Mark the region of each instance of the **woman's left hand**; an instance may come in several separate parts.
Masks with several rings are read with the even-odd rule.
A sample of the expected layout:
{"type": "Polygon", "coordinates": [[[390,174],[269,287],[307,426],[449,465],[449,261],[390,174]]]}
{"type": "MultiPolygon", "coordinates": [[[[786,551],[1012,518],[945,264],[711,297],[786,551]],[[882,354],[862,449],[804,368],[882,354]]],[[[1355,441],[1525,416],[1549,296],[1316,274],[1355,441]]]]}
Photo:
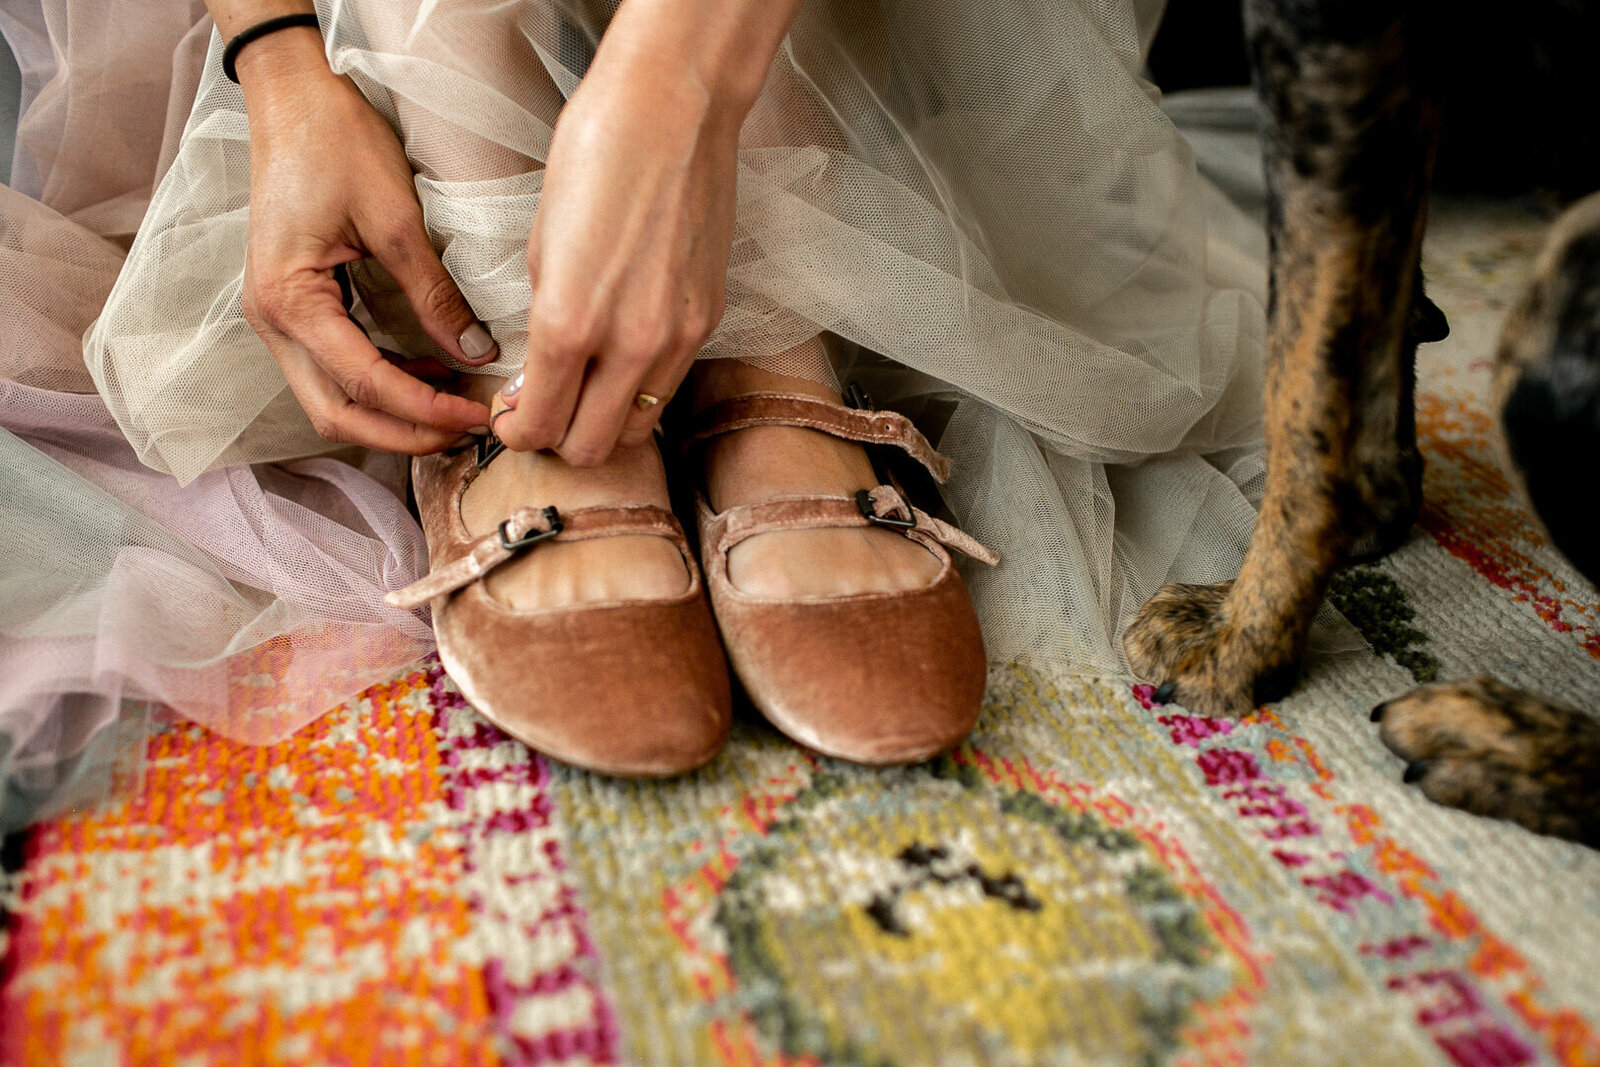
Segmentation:
{"type": "Polygon", "coordinates": [[[737,134],[746,106],[728,107],[678,68],[637,57],[618,58],[616,48],[598,59],[558,120],[528,247],[532,295],[527,362],[520,387],[505,394],[514,409],[497,418],[494,432],[513,450],[553,449],[577,467],[601,464],[618,445],[636,445],[647,440],[660,413],[659,406],[636,403],[640,393],[666,400],[676,390],[723,312],[725,277],[735,215],[737,134]]]}

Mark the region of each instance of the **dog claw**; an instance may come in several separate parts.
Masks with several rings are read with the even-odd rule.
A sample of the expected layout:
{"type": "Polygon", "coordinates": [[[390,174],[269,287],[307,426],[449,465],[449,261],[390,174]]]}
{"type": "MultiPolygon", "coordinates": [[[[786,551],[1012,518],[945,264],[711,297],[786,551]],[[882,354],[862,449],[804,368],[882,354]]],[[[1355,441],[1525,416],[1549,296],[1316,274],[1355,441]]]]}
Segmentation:
{"type": "Polygon", "coordinates": [[[1153,702],[1160,704],[1165,704],[1171,702],[1176,693],[1177,687],[1176,683],[1169,681],[1164,683],[1156,689],[1153,695],[1153,702]]]}
{"type": "Polygon", "coordinates": [[[1403,782],[1407,784],[1415,783],[1423,777],[1427,770],[1428,764],[1427,760],[1416,760],[1407,764],[1402,777],[1403,782]]]}
{"type": "Polygon", "coordinates": [[[1388,709],[1388,702],[1383,702],[1374,707],[1371,712],[1369,717],[1371,722],[1377,723],[1381,722],[1388,709]]]}

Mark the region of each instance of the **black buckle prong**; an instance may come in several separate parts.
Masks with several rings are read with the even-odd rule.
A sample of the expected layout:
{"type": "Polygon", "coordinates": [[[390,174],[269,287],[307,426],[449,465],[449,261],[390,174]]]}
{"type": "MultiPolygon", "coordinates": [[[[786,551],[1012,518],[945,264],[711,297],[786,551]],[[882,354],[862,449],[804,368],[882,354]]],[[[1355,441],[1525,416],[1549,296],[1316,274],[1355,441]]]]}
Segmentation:
{"type": "Polygon", "coordinates": [[[900,493],[901,500],[908,517],[903,519],[887,515],[882,515],[877,512],[869,490],[862,489],[857,491],[855,499],[862,516],[869,524],[902,531],[913,529],[917,524],[915,512],[908,500],[900,493]]]}
{"type": "Polygon", "coordinates": [[[843,395],[846,402],[851,408],[864,411],[870,411],[875,410],[871,397],[858,382],[852,380],[846,386],[843,395]]]}
{"type": "Polygon", "coordinates": [[[478,439],[476,446],[476,465],[479,470],[484,468],[507,447],[492,432],[478,439]]]}
{"type": "Polygon", "coordinates": [[[548,525],[548,529],[540,531],[531,531],[514,540],[509,537],[510,518],[503,520],[499,526],[499,539],[502,548],[508,551],[515,551],[556,537],[563,531],[564,525],[556,506],[547,506],[542,509],[542,515],[548,525]]]}

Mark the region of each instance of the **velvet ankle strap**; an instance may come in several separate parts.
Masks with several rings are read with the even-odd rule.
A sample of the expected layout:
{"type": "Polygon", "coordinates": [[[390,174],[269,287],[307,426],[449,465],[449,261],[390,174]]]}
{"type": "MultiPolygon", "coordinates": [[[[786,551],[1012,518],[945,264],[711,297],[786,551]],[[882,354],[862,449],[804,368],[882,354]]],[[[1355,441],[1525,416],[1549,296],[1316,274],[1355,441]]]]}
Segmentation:
{"type": "Polygon", "coordinates": [[[997,554],[955,527],[911,505],[900,492],[890,485],[880,485],[866,494],[865,500],[830,496],[784,496],[749,505],[736,506],[719,513],[712,513],[708,503],[701,497],[703,549],[708,552],[725,553],[744,540],[769,532],[788,530],[855,527],[881,524],[883,519],[900,516],[910,525],[894,524],[904,535],[929,547],[935,544],[961,553],[990,567],[1000,562],[997,554]]]}
{"type": "Polygon", "coordinates": [[[516,510],[496,530],[474,539],[465,554],[408,586],[385,594],[385,602],[407,611],[464,588],[532,546],[546,540],[569,542],[628,535],[660,536],[672,542],[683,557],[692,577],[691,593],[697,580],[692,554],[680,524],[670,512],[653,505],[640,504],[615,507],[590,507],[563,513],[552,507],[523,507],[516,510]]]}
{"type": "Polygon", "coordinates": [[[809,396],[768,392],[747,394],[715,403],[695,417],[685,445],[686,449],[719,435],[758,426],[788,426],[817,430],[845,440],[897,447],[924,467],[942,485],[949,477],[951,464],[948,458],[936,452],[906,416],[887,410],[858,410],[809,396]]]}

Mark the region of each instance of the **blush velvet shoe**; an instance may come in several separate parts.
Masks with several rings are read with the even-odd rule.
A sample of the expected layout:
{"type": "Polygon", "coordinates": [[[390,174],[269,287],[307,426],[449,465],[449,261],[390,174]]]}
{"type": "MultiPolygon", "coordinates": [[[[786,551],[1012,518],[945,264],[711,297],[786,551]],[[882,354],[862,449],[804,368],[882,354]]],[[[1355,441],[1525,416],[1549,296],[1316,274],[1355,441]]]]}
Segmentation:
{"type": "Polygon", "coordinates": [[[412,479],[429,548],[431,569],[425,578],[386,597],[401,609],[430,603],[440,656],[447,673],[479,712],[518,740],[562,762],[599,773],[637,777],[664,777],[685,773],[710,761],[725,743],[731,719],[730,686],[723,653],[697,565],[682,528],[671,512],[650,503],[559,511],[549,506],[517,506],[495,529],[474,535],[462,519],[462,497],[473,481],[502,451],[492,437],[475,450],[415,458],[412,479]],[[690,577],[685,592],[669,599],[621,599],[542,610],[518,610],[494,595],[485,579],[496,568],[547,543],[642,535],[664,538],[677,548],[690,577]]]}
{"type": "MultiPolygon", "coordinates": [[[[784,496],[715,512],[702,494],[698,502],[701,552],[710,598],[730,661],[754,705],[783,733],[820,753],[864,764],[887,765],[922,761],[959,743],[975,725],[985,690],[986,658],[975,612],[948,548],[990,565],[999,561],[992,552],[950,525],[912,506],[903,493],[880,474],[884,483],[851,496],[784,496]],[[728,555],[740,543],[773,531],[869,526],[891,530],[921,546],[938,560],[937,576],[923,588],[825,597],[777,599],[750,595],[729,579],[728,555]]],[[[693,448],[719,435],[759,426],[802,427],[858,443],[898,448],[942,483],[950,466],[902,414],[855,409],[809,396],[758,392],[715,403],[697,417],[687,443],[693,448]]]]}

